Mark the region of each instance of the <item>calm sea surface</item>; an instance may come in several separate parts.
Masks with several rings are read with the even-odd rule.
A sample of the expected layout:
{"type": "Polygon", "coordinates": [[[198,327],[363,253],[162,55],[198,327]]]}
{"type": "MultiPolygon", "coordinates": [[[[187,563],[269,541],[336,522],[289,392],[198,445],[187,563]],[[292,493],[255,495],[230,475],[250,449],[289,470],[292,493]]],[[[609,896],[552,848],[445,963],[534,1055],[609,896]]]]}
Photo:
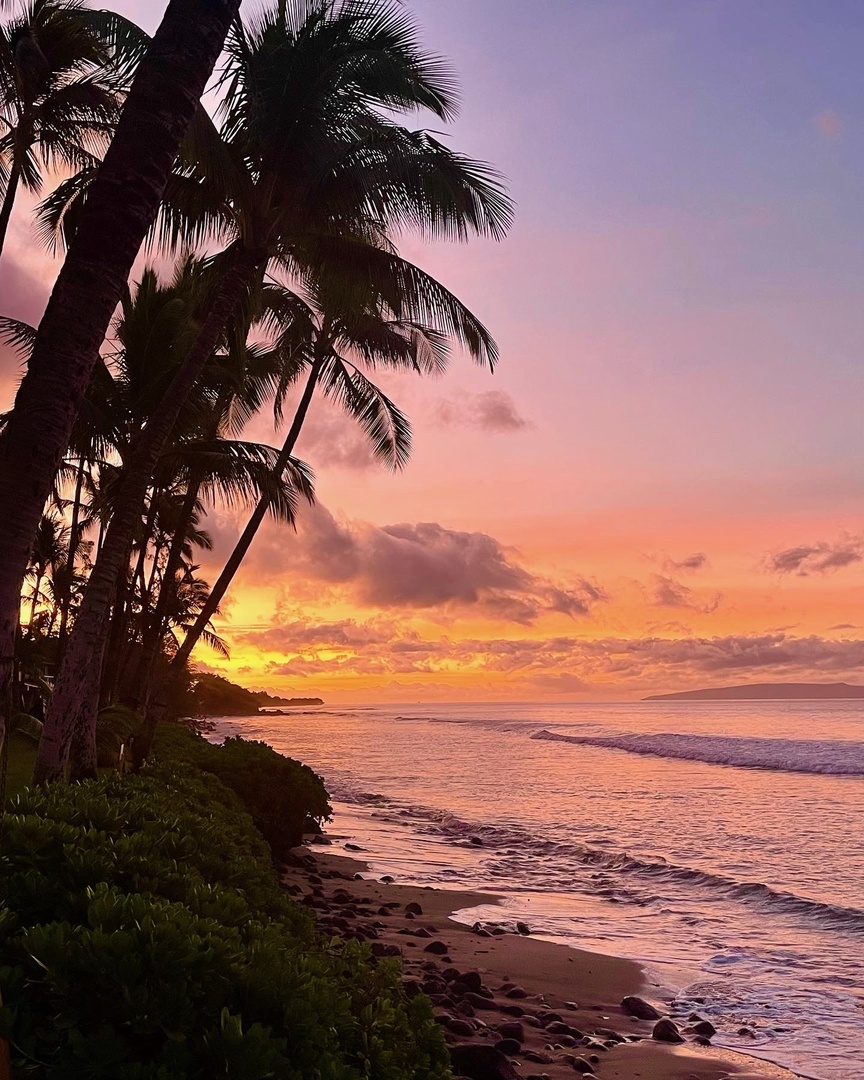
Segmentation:
{"type": "Polygon", "coordinates": [[[332,834],[363,847],[374,870],[406,882],[484,888],[505,896],[504,907],[480,912],[479,918],[525,918],[543,936],[655,964],[668,963],[678,972],[676,1006],[712,1017],[722,1044],[761,1055],[818,1080],[859,1080],[864,1073],[864,702],[678,703],[593,704],[498,704],[333,708],[218,722],[218,731],[262,738],[322,772],[336,803],[332,834]],[[746,1025],[756,1036],[737,1034],[746,1025]]]}

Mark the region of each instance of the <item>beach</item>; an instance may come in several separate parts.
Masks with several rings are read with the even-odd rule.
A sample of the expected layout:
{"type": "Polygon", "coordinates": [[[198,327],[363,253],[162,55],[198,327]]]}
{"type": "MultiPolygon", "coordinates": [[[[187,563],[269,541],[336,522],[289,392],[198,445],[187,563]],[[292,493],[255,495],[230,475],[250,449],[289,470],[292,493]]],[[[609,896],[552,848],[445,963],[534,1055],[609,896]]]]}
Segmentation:
{"type": "Polygon", "coordinates": [[[683,1043],[674,1045],[652,1038],[655,1020],[637,1020],[621,1003],[626,997],[637,996],[665,1015],[664,998],[671,995],[635,962],[538,939],[488,920],[479,926],[464,921],[466,911],[495,904],[496,897],[473,892],[397,884],[376,878],[364,862],[315,845],[295,850],[279,870],[284,887],[301,903],[312,910],[321,931],[368,941],[374,954],[399,957],[408,993],[427,992],[454,1053],[454,1072],[475,1080],[540,1077],[558,1080],[579,1074],[612,1080],[793,1080],[793,1073],[724,1049],[699,1044],[693,1030],[699,1016],[681,1027],[683,1043]],[[496,1055],[490,1051],[498,1044],[507,1052],[496,1055]],[[461,922],[451,917],[461,911],[461,922]]]}

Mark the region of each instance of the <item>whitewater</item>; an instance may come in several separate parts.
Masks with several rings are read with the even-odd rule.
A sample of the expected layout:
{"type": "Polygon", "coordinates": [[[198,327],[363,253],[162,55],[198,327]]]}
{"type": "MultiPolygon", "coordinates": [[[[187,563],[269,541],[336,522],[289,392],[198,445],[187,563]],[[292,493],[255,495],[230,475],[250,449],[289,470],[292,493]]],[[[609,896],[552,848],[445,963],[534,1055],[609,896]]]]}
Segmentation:
{"type": "Polygon", "coordinates": [[[861,701],[687,702],[609,704],[467,704],[337,707],[217,721],[217,733],[260,738],[322,772],[333,796],[335,815],[329,830],[335,849],[360,847],[374,872],[412,883],[487,890],[502,898],[499,905],[465,913],[463,918],[524,919],[542,937],[636,959],[674,993],[673,1010],[710,1016],[720,1032],[715,1042],[772,1060],[816,1080],[858,1080],[864,1055],[864,705],[861,701]]]}

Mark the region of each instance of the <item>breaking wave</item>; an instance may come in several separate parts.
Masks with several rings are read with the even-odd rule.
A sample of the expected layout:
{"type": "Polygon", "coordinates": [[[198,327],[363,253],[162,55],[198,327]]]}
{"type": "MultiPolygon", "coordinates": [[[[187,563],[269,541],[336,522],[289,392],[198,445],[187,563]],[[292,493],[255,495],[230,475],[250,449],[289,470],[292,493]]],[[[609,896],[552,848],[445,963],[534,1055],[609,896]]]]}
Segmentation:
{"type": "Polygon", "coordinates": [[[639,734],[608,736],[578,736],[555,733],[544,729],[531,735],[531,739],[568,743],[624,751],[630,753],[747,768],[841,776],[864,776],[864,742],[711,736],[683,734],[639,734]]]}

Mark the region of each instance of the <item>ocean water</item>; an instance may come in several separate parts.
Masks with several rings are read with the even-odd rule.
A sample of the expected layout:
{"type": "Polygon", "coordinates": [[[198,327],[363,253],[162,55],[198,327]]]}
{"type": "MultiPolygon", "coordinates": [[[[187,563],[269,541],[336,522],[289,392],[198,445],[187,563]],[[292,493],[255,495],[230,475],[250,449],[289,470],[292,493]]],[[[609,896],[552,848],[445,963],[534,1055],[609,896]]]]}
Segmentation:
{"type": "Polygon", "coordinates": [[[218,722],[218,731],[260,738],[322,772],[334,797],[336,852],[346,842],[359,845],[375,871],[408,882],[490,890],[503,896],[503,906],[473,912],[466,918],[525,919],[539,935],[663,967],[666,985],[677,978],[675,1007],[709,1016],[718,1028],[717,1043],[769,1059],[817,1080],[858,1080],[864,1073],[864,702],[693,702],[611,704],[482,704],[325,708],[218,722]]]}

